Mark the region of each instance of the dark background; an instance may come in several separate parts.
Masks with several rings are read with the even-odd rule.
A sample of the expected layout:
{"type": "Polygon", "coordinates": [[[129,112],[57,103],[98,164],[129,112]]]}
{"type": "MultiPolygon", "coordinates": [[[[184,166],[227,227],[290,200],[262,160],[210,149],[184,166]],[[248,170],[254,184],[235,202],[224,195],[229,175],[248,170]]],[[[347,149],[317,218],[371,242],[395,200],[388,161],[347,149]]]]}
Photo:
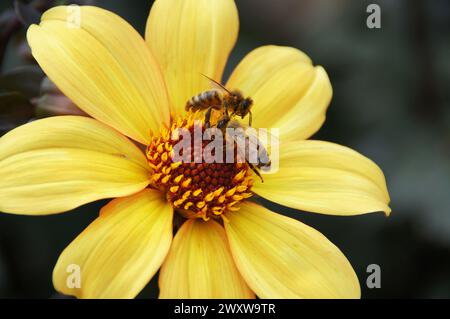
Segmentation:
{"type": "MultiPolygon", "coordinates": [[[[449,102],[450,62],[450,0],[396,0],[374,1],[344,0],[236,0],[240,14],[241,28],[239,40],[227,67],[226,76],[245,54],[255,47],[266,44],[273,44],[294,46],[306,52],[316,64],[323,65],[329,74],[334,90],[334,96],[325,125],[314,138],[336,142],[358,150],[379,164],[386,176],[391,197],[392,216],[387,218],[381,213],[352,217],[335,217],[299,212],[285,208],[281,211],[319,229],[344,252],[354,267],[360,280],[363,298],[450,298],[450,107],[449,102]],[[368,3],[380,4],[381,10],[381,29],[369,29],[366,25],[368,3]],[[381,289],[366,288],[367,266],[374,263],[381,266],[381,289]]],[[[99,202],[85,206],[73,212],[47,217],[28,217],[0,214],[0,297],[12,298],[21,297],[58,298],[51,283],[51,272],[60,252],[94,219],[103,203],[99,202]]],[[[126,1],[94,1],[98,6],[110,9],[124,17],[142,33],[152,1],[133,0],[126,1]]],[[[24,27],[11,37],[0,70],[5,73],[27,62],[23,47],[24,27]]],[[[157,285],[154,279],[139,297],[157,297],[157,285]]],[[[12,1],[1,1],[0,13],[12,8],[12,1]]],[[[0,113],[0,124],[4,125],[8,115],[0,113]]],[[[6,90],[0,86],[0,93],[6,90]]]]}

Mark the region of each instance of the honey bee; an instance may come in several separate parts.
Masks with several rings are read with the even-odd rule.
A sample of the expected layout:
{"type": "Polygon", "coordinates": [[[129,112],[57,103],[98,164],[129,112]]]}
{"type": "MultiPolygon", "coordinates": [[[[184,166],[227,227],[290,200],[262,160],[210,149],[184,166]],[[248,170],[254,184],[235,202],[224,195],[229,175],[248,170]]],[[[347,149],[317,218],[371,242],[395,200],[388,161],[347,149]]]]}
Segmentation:
{"type": "MultiPolygon", "coordinates": [[[[246,163],[247,163],[255,174],[264,182],[263,178],[259,170],[265,171],[269,171],[272,165],[269,153],[264,145],[259,139],[254,130],[248,130],[249,127],[235,120],[230,120],[226,128],[233,128],[233,134],[230,136],[228,129],[226,137],[234,141],[238,147],[238,151],[244,154],[246,163]],[[240,142],[244,140],[244,144],[240,142]]],[[[271,139],[275,139],[277,138],[271,134],[271,139]]]]}
{"type": "Polygon", "coordinates": [[[222,111],[223,113],[216,125],[219,129],[224,130],[232,119],[233,117],[237,116],[243,119],[249,114],[249,127],[252,123],[252,116],[251,109],[253,104],[253,100],[250,97],[244,98],[243,94],[238,90],[230,91],[218,82],[204,75],[214,85],[215,89],[209,90],[192,97],[187,103],[185,107],[186,111],[193,111],[206,110],[205,119],[205,124],[206,128],[211,127],[211,115],[213,110],[222,111]]]}

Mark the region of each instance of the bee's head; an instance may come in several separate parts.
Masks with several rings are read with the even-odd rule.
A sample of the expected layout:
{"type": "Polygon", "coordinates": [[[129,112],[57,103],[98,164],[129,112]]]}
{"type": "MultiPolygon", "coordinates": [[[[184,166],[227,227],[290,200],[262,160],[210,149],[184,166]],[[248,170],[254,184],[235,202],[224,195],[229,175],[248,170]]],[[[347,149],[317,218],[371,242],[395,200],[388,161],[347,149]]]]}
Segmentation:
{"type": "Polygon", "coordinates": [[[246,114],[250,111],[251,107],[253,104],[253,100],[250,98],[246,98],[242,101],[241,106],[241,107],[244,112],[242,113],[246,114]]]}

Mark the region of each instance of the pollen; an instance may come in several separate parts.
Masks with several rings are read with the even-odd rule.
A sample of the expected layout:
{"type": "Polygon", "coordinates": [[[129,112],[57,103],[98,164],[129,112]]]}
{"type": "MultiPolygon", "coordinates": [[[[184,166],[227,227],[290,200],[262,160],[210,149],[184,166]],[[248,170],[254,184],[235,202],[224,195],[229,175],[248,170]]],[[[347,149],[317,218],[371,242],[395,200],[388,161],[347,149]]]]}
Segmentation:
{"type": "MultiPolygon", "coordinates": [[[[252,196],[251,188],[253,184],[253,174],[248,164],[235,162],[231,163],[207,163],[203,160],[199,160],[197,152],[194,152],[194,140],[188,149],[183,151],[183,159],[191,157],[192,161],[173,161],[174,146],[179,142],[179,129],[187,129],[194,137],[194,129],[200,129],[203,133],[205,129],[202,122],[194,121],[192,117],[187,119],[179,120],[168,129],[163,129],[158,137],[153,138],[146,152],[149,165],[153,169],[152,185],[165,193],[168,200],[177,212],[186,217],[193,218],[202,218],[206,221],[215,218],[225,217],[225,213],[238,211],[240,202],[252,196]]],[[[202,149],[211,141],[202,141],[202,149]]]]}

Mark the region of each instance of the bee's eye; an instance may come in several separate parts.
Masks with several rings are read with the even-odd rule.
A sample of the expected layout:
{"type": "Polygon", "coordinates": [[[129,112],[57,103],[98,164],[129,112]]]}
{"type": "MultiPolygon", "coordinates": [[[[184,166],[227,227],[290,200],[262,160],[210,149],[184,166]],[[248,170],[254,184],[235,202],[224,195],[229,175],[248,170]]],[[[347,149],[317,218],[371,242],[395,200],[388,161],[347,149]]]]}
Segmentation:
{"type": "Polygon", "coordinates": [[[251,101],[247,99],[246,98],[243,102],[243,107],[245,108],[249,108],[251,105],[251,101]]]}

